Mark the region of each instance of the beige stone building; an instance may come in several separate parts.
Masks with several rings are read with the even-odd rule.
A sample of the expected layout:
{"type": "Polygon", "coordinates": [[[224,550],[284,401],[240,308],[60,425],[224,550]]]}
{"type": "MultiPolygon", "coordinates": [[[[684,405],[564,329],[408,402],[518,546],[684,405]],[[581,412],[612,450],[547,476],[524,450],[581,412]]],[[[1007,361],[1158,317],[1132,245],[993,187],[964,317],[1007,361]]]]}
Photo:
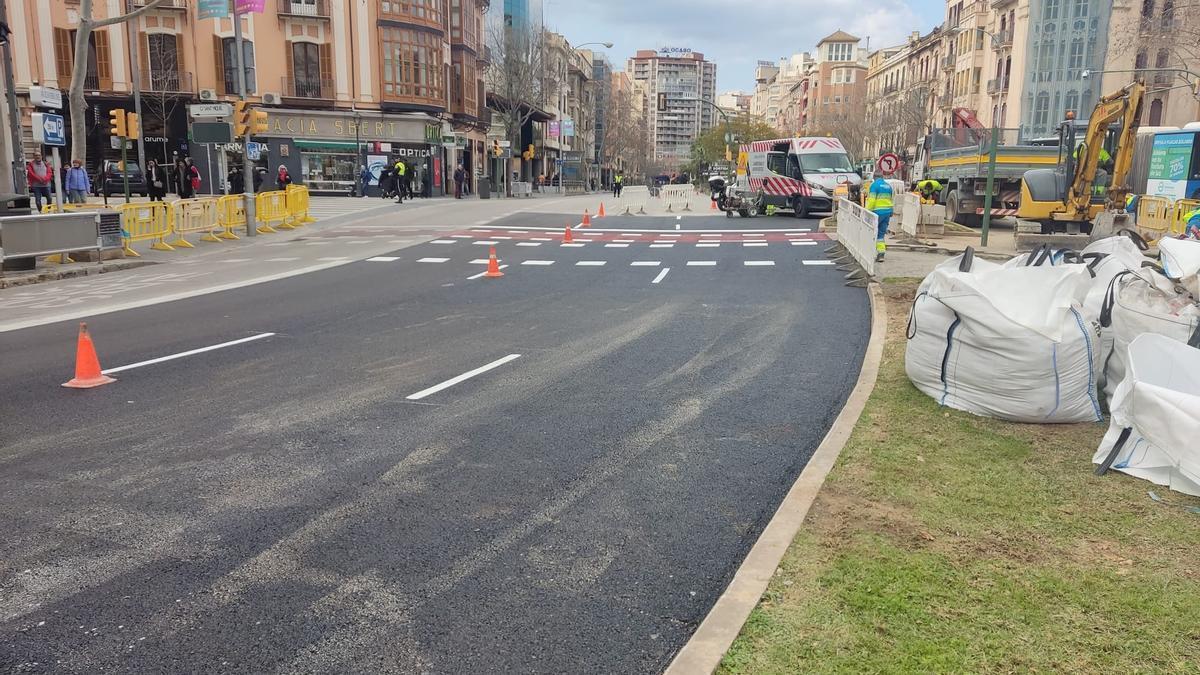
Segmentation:
{"type": "MultiPolygon", "coordinates": [[[[1115,31],[1109,38],[1105,70],[1123,70],[1146,69],[1139,75],[1149,87],[1141,121],[1143,126],[1181,126],[1200,119],[1200,105],[1189,82],[1196,82],[1179,72],[1159,71],[1152,69],[1179,69],[1200,72],[1200,20],[1195,3],[1176,3],[1169,0],[1115,0],[1112,4],[1112,25],[1122,27],[1119,33],[1115,31]]],[[[1126,71],[1102,74],[1103,92],[1116,91],[1129,82],[1135,75],[1126,71]]]]}
{"type": "MultiPolygon", "coordinates": [[[[269,113],[269,131],[254,140],[263,144],[262,165],[288,165],[295,180],[317,191],[346,192],[355,182],[360,164],[404,158],[416,167],[433,193],[441,193],[459,162],[472,169],[482,157],[485,123],[482,73],[488,62],[482,23],[488,0],[267,0],[264,12],[242,16],[248,100],[269,113]]],[[[204,192],[220,186],[220,160],[237,161],[242,146],[212,147],[189,143],[188,104],[235,101],[238,85],[232,18],[200,19],[196,1],[169,0],[134,20],[132,30],[121,24],[97,30],[88,43],[86,87],[89,166],[116,155],[109,145],[108,110],[115,108],[133,109],[134,81],[142,89],[142,133],[146,157],[169,162],[177,156],[191,155],[202,168],[204,192]]],[[[77,0],[12,0],[8,5],[16,86],[25,132],[26,153],[30,148],[28,87],[34,85],[69,87],[80,6],[77,0]]],[[[124,2],[98,0],[93,13],[98,19],[120,10],[124,2]]]]}

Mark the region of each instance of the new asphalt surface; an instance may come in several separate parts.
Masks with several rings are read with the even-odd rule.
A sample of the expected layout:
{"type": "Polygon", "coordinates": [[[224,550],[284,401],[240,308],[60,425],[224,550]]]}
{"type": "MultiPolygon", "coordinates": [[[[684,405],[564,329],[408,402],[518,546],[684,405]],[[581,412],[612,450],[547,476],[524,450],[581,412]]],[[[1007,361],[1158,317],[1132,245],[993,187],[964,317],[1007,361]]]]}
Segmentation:
{"type": "Polygon", "coordinates": [[[561,216],[522,215],[387,255],[282,280],[94,317],[87,321],[107,369],[268,333],[272,336],[118,372],[115,384],[84,392],[59,387],[71,375],[76,323],[59,323],[0,334],[0,513],[0,670],[8,672],[654,672],[664,668],[707,612],[825,433],[857,377],[869,327],[868,299],[824,262],[821,236],[797,232],[752,238],[719,229],[815,229],[815,222],[780,218],[609,218],[592,228],[680,232],[679,243],[651,248],[650,237],[616,247],[616,235],[576,230],[586,243],[563,248],[560,233],[521,228],[555,227],[561,216]],[[506,276],[476,279],[490,245],[493,240],[506,276]],[[495,368],[423,397],[416,394],[505,357],[495,368]]]}

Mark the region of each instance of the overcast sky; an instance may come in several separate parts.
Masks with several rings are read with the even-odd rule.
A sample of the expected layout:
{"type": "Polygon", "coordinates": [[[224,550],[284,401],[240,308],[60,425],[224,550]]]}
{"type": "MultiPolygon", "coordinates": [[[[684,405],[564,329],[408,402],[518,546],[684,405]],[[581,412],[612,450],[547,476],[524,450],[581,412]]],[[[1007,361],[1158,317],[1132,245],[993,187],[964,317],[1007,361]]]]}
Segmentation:
{"type": "Polygon", "coordinates": [[[717,64],[718,93],[736,89],[753,91],[753,70],[757,60],[774,61],[798,52],[813,51],[816,41],[840,28],[870,41],[870,48],[900,44],[913,29],[924,33],[943,21],[945,0],[544,0],[545,22],[550,29],[563,34],[573,45],[588,42],[614,42],[612,50],[604,50],[618,69],[623,69],[627,58],[639,49],[655,49],[666,46],[691,48],[717,64]]]}

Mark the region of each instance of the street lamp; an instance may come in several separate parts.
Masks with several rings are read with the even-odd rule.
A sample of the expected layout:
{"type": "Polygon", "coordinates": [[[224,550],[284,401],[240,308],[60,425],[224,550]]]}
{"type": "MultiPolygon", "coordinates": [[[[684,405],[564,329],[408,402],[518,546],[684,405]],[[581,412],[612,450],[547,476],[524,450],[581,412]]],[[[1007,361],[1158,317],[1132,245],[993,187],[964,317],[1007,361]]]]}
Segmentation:
{"type": "MultiPolygon", "coordinates": [[[[997,158],[997,150],[999,133],[997,116],[993,112],[988,165],[986,183],[984,204],[982,217],[980,246],[984,249],[988,244],[988,239],[993,201],[993,194],[995,186],[995,173],[997,158]]],[[[980,27],[976,27],[972,29],[988,36],[993,42],[999,39],[995,34],[980,27]]],[[[950,36],[967,30],[957,26],[955,30],[949,32],[950,36]]]]}
{"type": "Polygon", "coordinates": [[[591,45],[600,45],[610,50],[613,46],[613,43],[609,42],[588,42],[575,46],[576,49],[580,49],[583,47],[591,45]]]}

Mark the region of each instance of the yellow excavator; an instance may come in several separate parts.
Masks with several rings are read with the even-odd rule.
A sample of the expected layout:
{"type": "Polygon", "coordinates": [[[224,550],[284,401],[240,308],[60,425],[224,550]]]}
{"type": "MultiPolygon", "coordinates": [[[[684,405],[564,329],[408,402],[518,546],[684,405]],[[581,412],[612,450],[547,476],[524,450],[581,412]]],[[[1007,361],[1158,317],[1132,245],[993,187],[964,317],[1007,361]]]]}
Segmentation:
{"type": "Polygon", "coordinates": [[[1018,213],[1017,250],[1032,248],[1041,243],[1064,244],[1061,235],[1091,235],[1092,240],[1109,235],[1133,223],[1124,210],[1145,89],[1142,83],[1135,81],[1122,89],[1100,99],[1087,122],[1082,139],[1076,138],[1085,123],[1074,120],[1071,112],[1059,126],[1059,157],[1056,169],[1032,169],[1023,175],[1018,213]]]}

